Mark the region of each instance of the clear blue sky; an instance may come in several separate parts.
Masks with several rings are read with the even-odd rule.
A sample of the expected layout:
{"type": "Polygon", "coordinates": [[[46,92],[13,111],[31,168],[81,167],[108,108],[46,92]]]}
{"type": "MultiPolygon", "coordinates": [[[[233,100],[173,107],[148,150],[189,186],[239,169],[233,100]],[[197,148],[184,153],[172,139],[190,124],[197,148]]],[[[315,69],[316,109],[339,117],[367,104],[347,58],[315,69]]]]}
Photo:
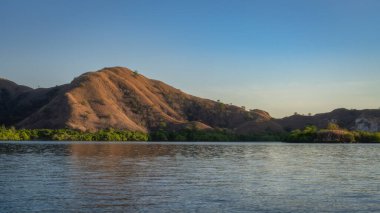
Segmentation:
{"type": "Polygon", "coordinates": [[[195,95],[251,108],[264,109],[276,117],[299,113],[314,113],[328,111],[338,107],[355,108],[380,108],[380,1],[374,0],[230,0],[191,0],[187,1],[145,0],[124,1],[101,0],[0,0],[0,76],[24,85],[47,87],[69,82],[81,73],[111,66],[124,66],[137,70],[148,77],[161,80],[184,91],[195,95]]]}

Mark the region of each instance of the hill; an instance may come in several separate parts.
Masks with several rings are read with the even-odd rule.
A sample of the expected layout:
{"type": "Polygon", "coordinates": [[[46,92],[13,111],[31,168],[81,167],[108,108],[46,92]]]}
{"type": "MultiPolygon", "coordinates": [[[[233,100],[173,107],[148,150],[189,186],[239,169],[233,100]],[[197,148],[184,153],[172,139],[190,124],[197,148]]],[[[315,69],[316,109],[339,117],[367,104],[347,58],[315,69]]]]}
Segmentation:
{"type": "Polygon", "coordinates": [[[0,123],[7,125],[13,125],[20,128],[28,128],[32,129],[39,128],[67,128],[85,131],[96,131],[100,129],[110,128],[141,131],[145,132],[163,127],[171,129],[184,128],[190,126],[200,129],[223,128],[235,130],[247,123],[261,123],[272,120],[269,114],[260,110],[247,111],[243,108],[189,95],[160,81],[149,79],[144,76],[123,67],[112,67],[93,72],[86,73],[76,78],[70,84],[44,89],[33,89],[18,85],[5,79],[0,81],[1,98],[0,103],[4,107],[0,109],[1,118],[0,123]]]}
{"type": "Polygon", "coordinates": [[[380,131],[380,109],[359,110],[337,109],[327,113],[317,114],[313,116],[295,115],[279,119],[274,119],[266,112],[262,110],[245,110],[244,108],[207,99],[196,97],[183,92],[160,81],[150,79],[138,73],[122,67],[110,67],[98,71],[86,73],[76,78],[69,84],[48,88],[33,89],[4,79],[0,79],[0,124],[31,129],[44,128],[55,129],[66,128],[92,132],[109,128],[147,132],[154,131],[159,129],[176,130],[191,128],[201,130],[224,129],[238,134],[279,133],[296,129],[301,129],[309,125],[314,125],[320,128],[325,128],[327,124],[333,122],[344,128],[351,130],[380,131]]]}
{"type": "Polygon", "coordinates": [[[357,130],[368,131],[373,132],[380,131],[380,109],[367,109],[363,110],[349,109],[340,108],[327,113],[323,113],[317,114],[313,116],[299,115],[295,115],[276,120],[275,122],[279,124],[287,131],[297,129],[301,129],[309,125],[314,125],[320,128],[324,128],[330,123],[335,123],[344,128],[350,130],[357,130]]]}

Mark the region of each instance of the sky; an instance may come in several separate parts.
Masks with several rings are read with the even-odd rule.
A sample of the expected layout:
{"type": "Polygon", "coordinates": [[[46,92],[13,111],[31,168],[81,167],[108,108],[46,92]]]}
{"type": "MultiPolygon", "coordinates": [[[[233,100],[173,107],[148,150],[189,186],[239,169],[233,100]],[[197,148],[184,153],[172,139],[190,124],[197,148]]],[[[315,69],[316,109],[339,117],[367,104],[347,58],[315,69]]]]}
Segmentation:
{"type": "Polygon", "coordinates": [[[376,0],[183,0],[121,0],[0,0],[0,77],[31,87],[47,87],[68,83],[75,77],[85,72],[98,70],[104,67],[125,66],[151,78],[160,80],[193,95],[233,104],[251,109],[263,109],[275,117],[282,117],[298,113],[302,114],[326,112],[338,108],[380,108],[380,1],[376,0]]]}

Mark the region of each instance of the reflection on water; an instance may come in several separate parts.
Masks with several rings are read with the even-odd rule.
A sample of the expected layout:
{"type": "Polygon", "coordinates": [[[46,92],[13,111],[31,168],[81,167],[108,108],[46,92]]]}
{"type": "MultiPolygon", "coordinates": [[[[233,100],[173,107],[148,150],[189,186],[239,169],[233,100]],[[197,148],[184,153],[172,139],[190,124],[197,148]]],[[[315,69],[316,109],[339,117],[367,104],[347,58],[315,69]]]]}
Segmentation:
{"type": "Polygon", "coordinates": [[[0,212],[37,212],[41,211],[54,212],[166,212],[250,212],[254,211],[265,212],[311,212],[319,211],[342,212],[373,212],[380,211],[380,146],[375,144],[327,144],[229,143],[156,143],[152,144],[142,143],[121,144],[117,143],[38,143],[0,143],[0,212]]]}

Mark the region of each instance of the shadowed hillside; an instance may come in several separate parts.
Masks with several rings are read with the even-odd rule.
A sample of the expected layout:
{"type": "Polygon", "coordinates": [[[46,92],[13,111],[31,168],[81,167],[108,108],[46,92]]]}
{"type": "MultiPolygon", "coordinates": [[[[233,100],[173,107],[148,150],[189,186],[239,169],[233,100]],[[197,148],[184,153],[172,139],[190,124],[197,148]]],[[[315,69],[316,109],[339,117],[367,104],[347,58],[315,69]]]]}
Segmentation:
{"type": "Polygon", "coordinates": [[[28,87],[18,85],[13,82],[4,79],[0,79],[0,123],[7,125],[15,125],[40,110],[54,98],[56,97],[59,91],[61,91],[64,86],[57,87],[45,89],[32,89],[28,87]]]}

